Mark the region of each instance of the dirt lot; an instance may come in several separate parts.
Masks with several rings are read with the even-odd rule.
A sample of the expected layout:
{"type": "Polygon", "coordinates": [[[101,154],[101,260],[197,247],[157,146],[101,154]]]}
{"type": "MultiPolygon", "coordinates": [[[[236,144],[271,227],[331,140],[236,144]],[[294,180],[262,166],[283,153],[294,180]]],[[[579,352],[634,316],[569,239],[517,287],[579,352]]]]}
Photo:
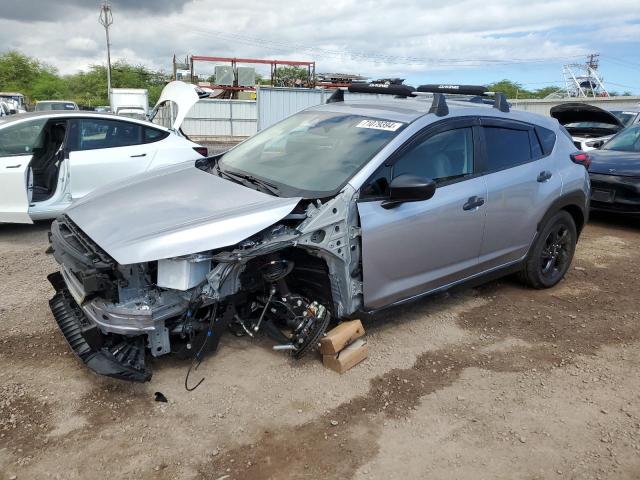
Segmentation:
{"type": "Polygon", "coordinates": [[[153,381],[140,386],[93,376],[72,354],[55,326],[46,301],[53,293],[44,277],[55,268],[53,259],[45,254],[47,225],[0,227],[0,479],[185,478],[189,479],[346,478],[363,479],[415,478],[496,479],[639,479],[640,471],[640,222],[597,219],[586,228],[568,278],[552,291],[530,291],[509,280],[424,300],[365,321],[371,354],[369,360],[342,376],[323,368],[317,356],[297,362],[269,349],[269,343],[224,336],[219,353],[204,362],[192,379],[207,378],[197,390],[189,394],[183,387],[187,364],[168,357],[155,361],[153,381]],[[155,391],[163,392],[169,403],[154,402],[155,391]]]}

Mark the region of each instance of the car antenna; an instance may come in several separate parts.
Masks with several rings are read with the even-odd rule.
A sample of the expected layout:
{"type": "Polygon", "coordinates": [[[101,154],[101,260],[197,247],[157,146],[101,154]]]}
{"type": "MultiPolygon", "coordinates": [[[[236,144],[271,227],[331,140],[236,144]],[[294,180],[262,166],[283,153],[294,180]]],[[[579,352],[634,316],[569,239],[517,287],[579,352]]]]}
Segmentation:
{"type": "Polygon", "coordinates": [[[333,92],[330,97],[326,100],[325,104],[344,102],[344,91],[339,88],[333,92]]]}
{"type": "Polygon", "coordinates": [[[434,113],[439,117],[448,115],[449,111],[448,104],[447,106],[445,95],[441,93],[433,93],[433,100],[430,108],[428,113],[434,113]]]}
{"type": "Polygon", "coordinates": [[[509,112],[510,110],[509,104],[506,97],[504,93],[500,92],[496,92],[495,94],[495,98],[493,106],[493,108],[495,108],[502,112],[509,112]]]}

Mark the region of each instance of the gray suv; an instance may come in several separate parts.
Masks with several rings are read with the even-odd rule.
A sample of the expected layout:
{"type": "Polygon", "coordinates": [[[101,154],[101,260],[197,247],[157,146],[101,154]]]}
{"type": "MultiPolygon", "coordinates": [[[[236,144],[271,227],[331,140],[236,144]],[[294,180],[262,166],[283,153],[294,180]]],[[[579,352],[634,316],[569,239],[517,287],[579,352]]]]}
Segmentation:
{"type": "Polygon", "coordinates": [[[588,212],[589,183],[585,160],[556,120],[510,109],[504,95],[446,98],[441,92],[465,93],[466,89],[450,85],[413,88],[392,82],[352,86],[350,91],[389,94],[383,99],[345,101],[340,90],[324,105],[305,110],[255,135],[224,154],[174,166],[95,191],[73,205],[52,226],[50,241],[61,271],[48,276],[57,293],[50,302],[55,319],[74,352],[96,373],[139,382],[152,377],[144,357],[174,353],[200,360],[205,353],[216,349],[222,331],[251,336],[265,333],[275,340],[274,349],[285,350],[297,358],[314,349],[330,323],[358,313],[375,311],[479,278],[517,272],[534,289],[557,285],[567,271],[588,212]]]}

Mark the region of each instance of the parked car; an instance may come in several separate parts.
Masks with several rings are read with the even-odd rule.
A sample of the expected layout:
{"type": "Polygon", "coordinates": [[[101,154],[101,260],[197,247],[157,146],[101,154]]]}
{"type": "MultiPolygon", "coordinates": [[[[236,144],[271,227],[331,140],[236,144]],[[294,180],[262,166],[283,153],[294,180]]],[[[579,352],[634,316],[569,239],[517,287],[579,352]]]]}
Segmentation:
{"type": "Polygon", "coordinates": [[[37,112],[44,111],[51,111],[62,110],[66,111],[75,110],[79,110],[78,106],[75,102],[71,101],[61,100],[47,100],[45,101],[40,101],[36,102],[34,110],[37,112]]]}
{"type": "Polygon", "coordinates": [[[179,127],[187,112],[199,98],[190,85],[178,82],[167,85],[160,102],[168,102],[175,97],[177,114],[169,128],[134,119],[127,119],[110,114],[79,111],[54,111],[19,114],[0,119],[0,222],[31,223],[35,220],[54,218],[73,202],[83,197],[94,189],[110,182],[123,182],[127,177],[207,155],[207,149],[190,141],[180,132],[179,127]]]}
{"type": "Polygon", "coordinates": [[[631,108],[624,110],[616,110],[610,112],[613,114],[622,122],[625,127],[628,127],[636,124],[640,124],[640,108],[631,108]]]}
{"type": "Polygon", "coordinates": [[[23,94],[18,92],[0,92],[0,100],[8,104],[10,109],[10,114],[22,113],[26,113],[26,105],[25,98],[23,94]]]}
{"type": "Polygon", "coordinates": [[[589,173],[592,187],[591,196],[591,210],[596,210],[637,215],[640,215],[640,124],[636,124],[623,130],[597,150],[589,152],[589,173]]]}
{"type": "Polygon", "coordinates": [[[144,109],[137,107],[124,107],[119,109],[116,113],[119,117],[120,116],[142,120],[148,120],[147,114],[144,109]]]}
{"type": "Polygon", "coordinates": [[[278,342],[273,349],[290,351],[297,359],[314,348],[332,319],[340,319],[361,311],[375,311],[471,280],[516,272],[533,288],[550,288],[560,281],[570,265],[578,237],[588,215],[589,181],[582,153],[574,155],[575,147],[554,119],[509,109],[504,95],[498,95],[494,107],[466,101],[449,101],[437,93],[432,106],[403,86],[350,87],[352,91],[408,95],[405,99],[342,101],[338,95],[328,103],[291,116],[220,155],[178,165],[101,189],[77,202],[52,224],[51,243],[60,271],[48,276],[57,292],[50,303],[56,321],[73,350],[93,371],[118,378],[144,382],[152,375],[145,363],[145,351],[156,357],[173,352],[201,358],[204,351],[214,348],[226,327],[238,335],[265,332],[278,342]]]}
{"type": "Polygon", "coordinates": [[[0,117],[4,117],[8,116],[12,114],[11,109],[11,108],[6,102],[2,101],[0,101],[0,117]]]}
{"type": "Polygon", "coordinates": [[[599,148],[608,140],[625,127],[624,123],[613,113],[595,106],[582,103],[572,102],[558,105],[551,108],[550,115],[558,120],[561,125],[565,127],[570,134],[576,147],[580,150],[584,151],[588,151],[599,148]]]}

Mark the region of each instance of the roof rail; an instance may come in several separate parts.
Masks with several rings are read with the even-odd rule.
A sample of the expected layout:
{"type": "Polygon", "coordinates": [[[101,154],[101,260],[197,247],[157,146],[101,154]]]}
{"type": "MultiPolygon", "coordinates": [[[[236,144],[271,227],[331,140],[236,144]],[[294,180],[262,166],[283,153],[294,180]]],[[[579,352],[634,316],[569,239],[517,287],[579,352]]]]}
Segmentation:
{"type": "Polygon", "coordinates": [[[495,108],[502,112],[506,112],[505,113],[510,111],[510,107],[506,97],[504,93],[499,92],[495,92],[495,99],[493,104],[493,108],[495,108]]]}
{"type": "Polygon", "coordinates": [[[432,104],[428,112],[429,113],[434,113],[438,116],[445,116],[449,113],[449,109],[447,104],[445,95],[441,93],[433,93],[433,99],[432,104]]]}
{"type": "Polygon", "coordinates": [[[338,88],[338,89],[334,91],[326,101],[325,103],[328,104],[333,103],[344,102],[344,93],[342,89],[338,88]]]}

